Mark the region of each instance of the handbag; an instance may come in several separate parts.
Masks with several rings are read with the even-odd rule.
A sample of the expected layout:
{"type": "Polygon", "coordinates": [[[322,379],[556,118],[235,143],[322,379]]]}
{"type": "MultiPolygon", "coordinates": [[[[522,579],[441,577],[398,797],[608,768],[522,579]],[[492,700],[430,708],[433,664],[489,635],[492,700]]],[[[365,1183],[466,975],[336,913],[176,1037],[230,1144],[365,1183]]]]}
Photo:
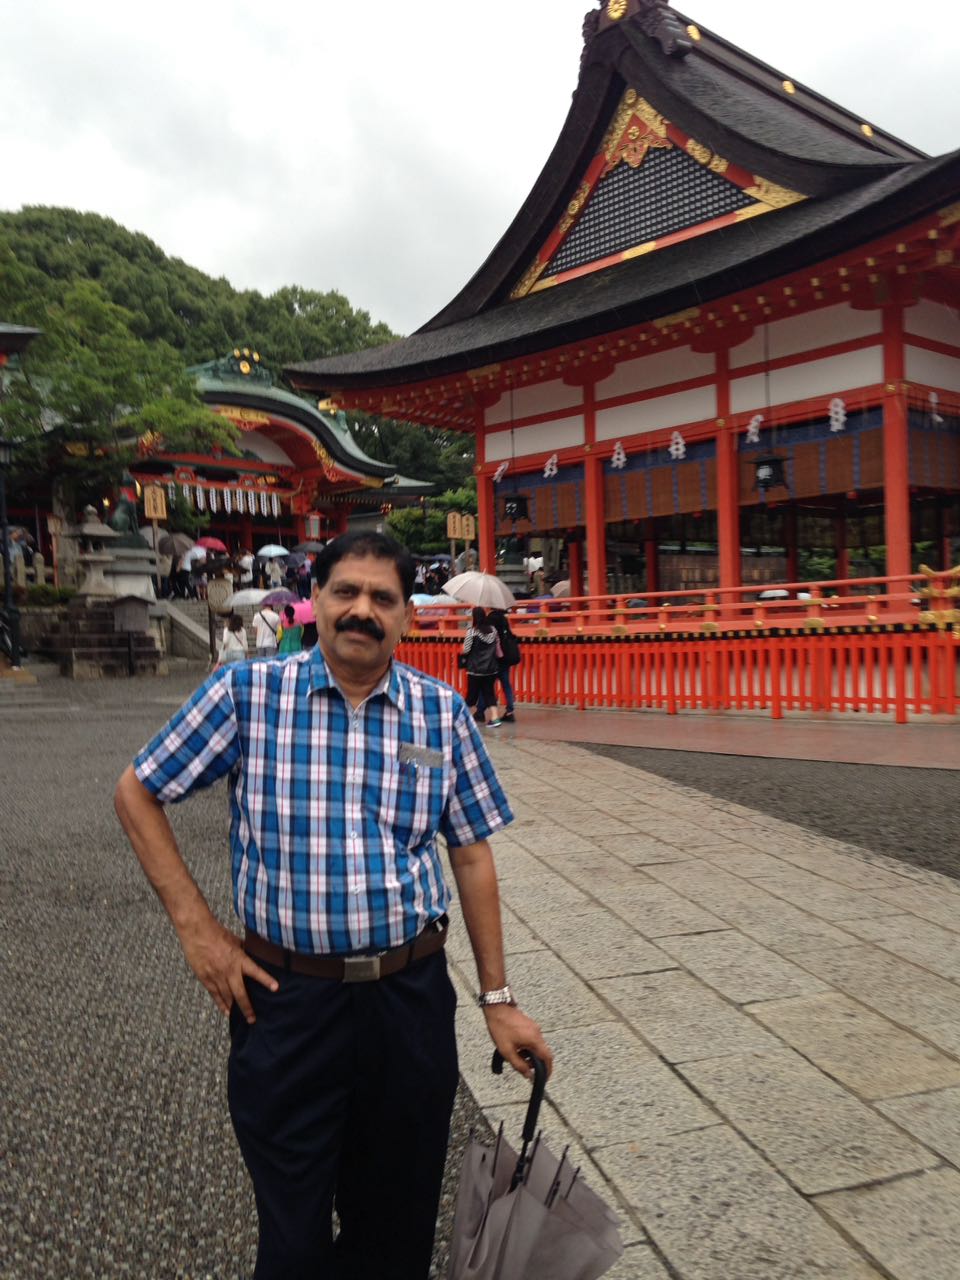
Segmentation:
{"type": "Polygon", "coordinates": [[[463,670],[467,669],[469,658],[469,654],[462,652],[458,654],[457,663],[459,669],[463,670]]]}

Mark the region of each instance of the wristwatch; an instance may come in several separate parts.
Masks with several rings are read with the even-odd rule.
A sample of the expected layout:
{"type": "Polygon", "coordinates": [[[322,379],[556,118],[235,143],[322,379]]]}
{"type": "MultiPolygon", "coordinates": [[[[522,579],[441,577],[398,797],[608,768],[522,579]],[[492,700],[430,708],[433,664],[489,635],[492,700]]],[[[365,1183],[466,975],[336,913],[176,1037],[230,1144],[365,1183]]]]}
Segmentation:
{"type": "Polygon", "coordinates": [[[480,1007],[499,1005],[517,1006],[509,984],[499,989],[481,992],[478,998],[478,1003],[480,1007]]]}

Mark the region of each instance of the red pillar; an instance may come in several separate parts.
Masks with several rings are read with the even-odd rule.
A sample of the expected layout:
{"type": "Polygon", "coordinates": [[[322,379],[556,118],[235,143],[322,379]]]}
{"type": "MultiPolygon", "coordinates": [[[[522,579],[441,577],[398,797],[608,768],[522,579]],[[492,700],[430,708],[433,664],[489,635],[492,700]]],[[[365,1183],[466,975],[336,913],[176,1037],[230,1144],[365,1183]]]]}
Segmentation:
{"type": "Polygon", "coordinates": [[[585,457],[586,554],[589,592],[592,596],[605,595],[607,588],[607,563],[604,476],[602,459],[591,453],[585,457]]]}
{"type": "Polygon", "coordinates": [[[911,573],[911,537],[909,491],[909,437],[906,393],[903,388],[904,368],[903,311],[899,305],[884,309],[884,376],[886,385],[884,399],[884,482],[885,530],[887,561],[886,568],[888,576],[905,576],[911,573]]]}
{"type": "Polygon", "coordinates": [[[605,595],[607,588],[607,562],[604,476],[602,459],[596,455],[596,429],[595,384],[589,382],[584,388],[584,415],[585,437],[584,482],[587,568],[589,592],[592,596],[605,595]]]}
{"type": "Polygon", "coordinates": [[[584,543],[567,543],[567,563],[570,568],[570,595],[577,596],[584,594],[584,543]]]}
{"type": "MultiPolygon", "coordinates": [[[[739,587],[742,581],[740,537],[740,499],[738,437],[730,422],[731,409],[728,350],[717,352],[716,361],[717,391],[717,424],[716,447],[718,556],[719,586],[726,589],[739,587]]],[[[734,597],[724,597],[727,603],[731,603],[734,597]]]]}
{"type": "Polygon", "coordinates": [[[495,487],[490,474],[477,474],[478,507],[478,550],[480,571],[496,574],[495,524],[496,520],[495,500],[496,502],[495,487]]]}

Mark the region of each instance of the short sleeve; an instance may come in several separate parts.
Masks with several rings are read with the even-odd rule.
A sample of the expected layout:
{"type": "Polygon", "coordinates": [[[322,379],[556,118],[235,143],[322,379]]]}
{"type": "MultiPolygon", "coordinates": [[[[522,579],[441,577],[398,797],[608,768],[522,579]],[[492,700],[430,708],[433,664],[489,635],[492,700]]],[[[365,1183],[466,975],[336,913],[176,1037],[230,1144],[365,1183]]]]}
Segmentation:
{"type": "Polygon", "coordinates": [[[235,705],[232,692],[232,672],[228,668],[210,677],[135,757],[134,770],[141,783],[161,802],[168,803],[184,799],[192,792],[209,786],[228,773],[241,757],[235,705]]]}
{"type": "Polygon", "coordinates": [[[454,709],[452,755],[455,782],[441,821],[440,831],[449,846],[458,847],[479,842],[511,822],[513,815],[472,716],[461,697],[457,695],[454,709]]]}

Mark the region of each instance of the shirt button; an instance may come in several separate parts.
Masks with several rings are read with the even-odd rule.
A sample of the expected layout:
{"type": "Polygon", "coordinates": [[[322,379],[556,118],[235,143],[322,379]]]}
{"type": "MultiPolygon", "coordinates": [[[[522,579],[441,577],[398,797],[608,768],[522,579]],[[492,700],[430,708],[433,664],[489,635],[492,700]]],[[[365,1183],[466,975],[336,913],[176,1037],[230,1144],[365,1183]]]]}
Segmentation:
{"type": "Polygon", "coordinates": [[[360,886],[356,886],[351,889],[351,893],[355,896],[359,896],[361,894],[362,890],[360,886]]]}

